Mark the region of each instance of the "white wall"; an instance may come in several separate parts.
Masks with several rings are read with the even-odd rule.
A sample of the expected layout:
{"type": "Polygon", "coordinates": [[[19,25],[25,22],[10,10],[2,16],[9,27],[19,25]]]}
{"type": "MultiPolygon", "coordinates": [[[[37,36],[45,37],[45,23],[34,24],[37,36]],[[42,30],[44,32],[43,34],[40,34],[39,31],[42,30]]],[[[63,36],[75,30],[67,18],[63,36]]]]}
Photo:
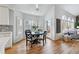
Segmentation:
{"type": "Polygon", "coordinates": [[[55,22],[56,24],[55,17],[55,6],[53,5],[50,10],[49,10],[45,16],[45,20],[51,20],[51,28],[52,32],[51,30],[51,36],[50,37],[53,41],[55,39],[56,31],[56,27],[55,22]]]}
{"type": "MultiPolygon", "coordinates": [[[[15,10],[14,13],[14,30],[13,28],[14,32],[13,31],[14,35],[14,40],[13,41],[14,43],[20,41],[23,37],[23,26],[20,28],[19,29],[21,29],[21,33],[19,35],[18,32],[20,30],[16,30],[18,29],[16,28],[19,27],[19,23],[18,26],[17,25],[17,18],[19,18],[23,20],[23,14],[20,12],[15,10]]],[[[19,21],[18,20],[18,22],[19,22],[19,21]]]]}
{"type": "Polygon", "coordinates": [[[14,25],[14,11],[10,9],[9,10],[9,23],[10,25],[14,25]]]}
{"type": "Polygon", "coordinates": [[[10,9],[9,10],[9,25],[13,25],[12,37],[12,43],[14,40],[14,11],[10,9]]]}
{"type": "Polygon", "coordinates": [[[21,18],[23,23],[23,13],[20,12],[16,10],[13,10],[9,9],[9,17],[10,21],[9,19],[9,25],[13,25],[13,38],[12,39],[13,43],[15,43],[21,40],[22,40],[23,36],[23,26],[19,27],[19,23],[17,26],[17,24],[20,20],[21,18]],[[18,32],[20,29],[21,33],[19,35],[18,32]],[[20,28],[17,28],[18,27],[20,28]]]}
{"type": "Polygon", "coordinates": [[[4,7],[0,7],[0,25],[9,25],[9,9],[4,7]]]}

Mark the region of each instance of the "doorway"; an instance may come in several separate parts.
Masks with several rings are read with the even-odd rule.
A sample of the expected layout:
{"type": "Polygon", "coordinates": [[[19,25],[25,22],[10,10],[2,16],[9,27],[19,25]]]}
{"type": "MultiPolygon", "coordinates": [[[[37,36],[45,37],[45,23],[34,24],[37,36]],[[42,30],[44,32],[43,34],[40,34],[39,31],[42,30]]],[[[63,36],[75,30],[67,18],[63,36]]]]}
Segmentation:
{"type": "Polygon", "coordinates": [[[16,39],[17,37],[16,41],[20,41],[23,37],[23,19],[22,18],[17,16],[16,19],[16,39]]]}
{"type": "Polygon", "coordinates": [[[51,38],[52,29],[51,31],[52,28],[50,27],[52,27],[51,20],[52,19],[50,19],[46,21],[46,26],[48,34],[47,35],[48,38],[51,38]]]}

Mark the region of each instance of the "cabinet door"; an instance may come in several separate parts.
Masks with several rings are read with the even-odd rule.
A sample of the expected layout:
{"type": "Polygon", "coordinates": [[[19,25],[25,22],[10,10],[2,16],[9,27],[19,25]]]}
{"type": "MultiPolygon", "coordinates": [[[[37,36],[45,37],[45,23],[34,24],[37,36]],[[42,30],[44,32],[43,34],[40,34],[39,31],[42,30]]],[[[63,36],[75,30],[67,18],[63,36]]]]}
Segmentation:
{"type": "Polygon", "coordinates": [[[7,41],[8,40],[5,46],[5,48],[11,48],[12,46],[12,37],[6,37],[7,41]]]}
{"type": "Polygon", "coordinates": [[[9,12],[8,8],[0,7],[0,25],[9,25],[9,12]]]}

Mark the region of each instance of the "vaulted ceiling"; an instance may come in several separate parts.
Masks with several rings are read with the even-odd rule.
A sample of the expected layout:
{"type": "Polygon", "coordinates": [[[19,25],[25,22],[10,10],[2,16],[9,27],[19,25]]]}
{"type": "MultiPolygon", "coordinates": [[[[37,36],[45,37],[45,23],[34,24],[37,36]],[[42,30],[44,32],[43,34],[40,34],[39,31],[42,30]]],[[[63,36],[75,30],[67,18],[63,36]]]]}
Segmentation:
{"type": "MultiPolygon", "coordinates": [[[[39,9],[39,11],[36,11],[36,4],[1,4],[0,6],[3,6],[11,8],[15,8],[17,10],[21,11],[25,13],[36,15],[44,15],[49,11],[53,4],[40,4],[38,5],[39,9]]],[[[55,4],[58,6],[62,8],[68,12],[75,16],[79,15],[79,4],[55,4]]]]}
{"type": "Polygon", "coordinates": [[[5,6],[11,8],[15,8],[17,10],[21,11],[25,13],[36,15],[44,15],[52,6],[52,4],[39,4],[38,6],[39,10],[37,12],[36,8],[36,4],[12,4],[8,5],[10,4],[6,4],[4,5],[0,5],[1,6],[5,6]]]}
{"type": "Polygon", "coordinates": [[[61,7],[62,8],[68,12],[75,16],[79,15],[79,4],[58,4],[57,6],[61,7]]]}

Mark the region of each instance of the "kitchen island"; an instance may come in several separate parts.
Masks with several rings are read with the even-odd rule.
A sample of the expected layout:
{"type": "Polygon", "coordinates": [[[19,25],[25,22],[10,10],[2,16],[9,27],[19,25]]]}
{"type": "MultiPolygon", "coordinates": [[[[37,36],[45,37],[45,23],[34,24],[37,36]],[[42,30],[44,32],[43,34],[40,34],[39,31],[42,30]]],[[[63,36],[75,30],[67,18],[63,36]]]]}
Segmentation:
{"type": "Polygon", "coordinates": [[[5,52],[5,48],[11,48],[12,46],[12,32],[0,32],[0,54],[4,54],[5,52]]]}

